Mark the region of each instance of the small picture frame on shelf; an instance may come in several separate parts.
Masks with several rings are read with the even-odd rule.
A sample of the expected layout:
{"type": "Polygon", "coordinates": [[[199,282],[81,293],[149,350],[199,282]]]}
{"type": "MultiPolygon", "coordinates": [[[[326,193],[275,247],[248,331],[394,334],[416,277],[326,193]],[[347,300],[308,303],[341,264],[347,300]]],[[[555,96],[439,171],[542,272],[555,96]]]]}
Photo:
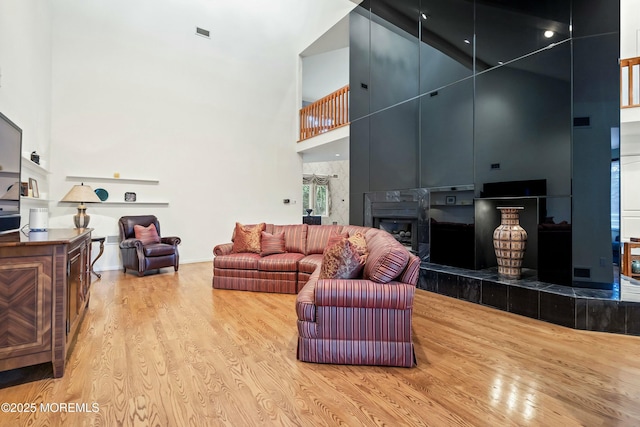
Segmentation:
{"type": "Polygon", "coordinates": [[[29,188],[31,189],[33,198],[39,198],[39,193],[37,180],[36,180],[33,178],[29,178],[29,188]]]}
{"type": "Polygon", "coordinates": [[[124,201],[127,202],[136,202],[136,193],[134,192],[125,192],[124,197],[124,201]]]}
{"type": "Polygon", "coordinates": [[[446,196],[445,204],[448,205],[455,205],[456,201],[456,196],[446,196]]]}
{"type": "Polygon", "coordinates": [[[27,182],[21,182],[20,185],[20,195],[26,197],[28,196],[29,192],[29,183],[27,182]]]}

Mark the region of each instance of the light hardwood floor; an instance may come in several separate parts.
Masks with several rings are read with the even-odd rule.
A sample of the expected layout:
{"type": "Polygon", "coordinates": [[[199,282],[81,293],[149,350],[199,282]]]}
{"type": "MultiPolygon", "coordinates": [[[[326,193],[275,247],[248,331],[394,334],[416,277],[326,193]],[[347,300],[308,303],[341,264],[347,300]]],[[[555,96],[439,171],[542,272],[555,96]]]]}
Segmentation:
{"type": "Polygon", "coordinates": [[[48,365],[0,373],[0,402],[36,404],[36,413],[0,413],[0,426],[99,426],[203,426],[358,425],[500,426],[504,425],[585,426],[640,425],[640,337],[577,331],[418,290],[415,302],[413,327],[418,366],[410,369],[399,368],[310,364],[296,361],[296,331],[295,296],[211,289],[211,263],[182,265],[178,274],[166,268],[162,273],[141,278],[119,272],[105,272],[101,280],[93,282],[89,309],[63,378],[54,380],[48,365]],[[86,412],[70,412],[62,403],[86,412]]]}

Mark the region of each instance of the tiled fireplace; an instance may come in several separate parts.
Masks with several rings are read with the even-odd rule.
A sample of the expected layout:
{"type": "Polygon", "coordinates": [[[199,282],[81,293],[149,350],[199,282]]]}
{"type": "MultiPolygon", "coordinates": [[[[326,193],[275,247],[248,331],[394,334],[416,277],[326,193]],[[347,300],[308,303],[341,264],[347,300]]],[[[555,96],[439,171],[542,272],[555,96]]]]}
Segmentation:
{"type": "Polygon", "coordinates": [[[364,225],[377,228],[383,229],[393,235],[396,239],[424,261],[429,260],[429,200],[428,189],[415,189],[397,190],[365,193],[364,206],[364,225]]]}

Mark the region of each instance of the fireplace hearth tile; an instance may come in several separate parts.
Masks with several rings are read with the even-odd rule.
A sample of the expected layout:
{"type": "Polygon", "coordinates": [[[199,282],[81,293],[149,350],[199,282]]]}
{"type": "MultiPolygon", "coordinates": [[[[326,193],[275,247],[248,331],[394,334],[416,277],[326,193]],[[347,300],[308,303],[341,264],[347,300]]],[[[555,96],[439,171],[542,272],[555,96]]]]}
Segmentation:
{"type": "Polygon", "coordinates": [[[441,272],[438,275],[438,293],[455,298],[459,298],[458,276],[457,275],[441,272]]]}
{"type": "Polygon", "coordinates": [[[458,297],[464,300],[479,304],[481,300],[481,296],[482,282],[480,279],[464,276],[458,276],[458,282],[459,292],[458,297]]]}
{"type": "Polygon", "coordinates": [[[626,308],[624,304],[618,301],[587,300],[587,329],[591,331],[595,331],[621,333],[625,333],[625,326],[626,308]]]}
{"type": "Polygon", "coordinates": [[[438,272],[431,270],[422,270],[421,268],[421,272],[418,283],[418,288],[421,289],[433,292],[438,292],[438,272]]]}
{"type": "Polygon", "coordinates": [[[626,333],[632,335],[640,335],[640,303],[635,302],[625,303],[626,309],[626,333]]]}
{"type": "Polygon", "coordinates": [[[540,293],[540,312],[539,319],[552,323],[572,328],[576,328],[576,305],[575,300],[573,297],[551,293],[540,293]]]}
{"type": "Polygon", "coordinates": [[[517,314],[526,316],[531,318],[538,319],[539,317],[539,291],[537,290],[513,286],[509,288],[508,297],[508,311],[517,314]]]}
{"type": "Polygon", "coordinates": [[[507,312],[508,289],[507,285],[488,280],[483,280],[482,283],[481,300],[481,304],[490,306],[507,312]]]}
{"type": "Polygon", "coordinates": [[[575,327],[576,329],[585,330],[587,329],[587,299],[575,299],[575,308],[576,314],[575,327]]]}

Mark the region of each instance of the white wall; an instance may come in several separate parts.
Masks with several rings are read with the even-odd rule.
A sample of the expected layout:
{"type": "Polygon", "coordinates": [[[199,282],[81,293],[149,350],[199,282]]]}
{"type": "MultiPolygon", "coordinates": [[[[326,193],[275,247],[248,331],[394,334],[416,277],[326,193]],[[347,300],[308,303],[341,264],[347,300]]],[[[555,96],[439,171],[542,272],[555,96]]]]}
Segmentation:
{"type": "Polygon", "coordinates": [[[620,58],[627,58],[640,56],[640,0],[620,0],[620,5],[621,13],[620,20],[621,38],[620,49],[621,51],[620,58]]]}
{"type": "Polygon", "coordinates": [[[0,0],[0,110],[23,130],[23,153],[29,153],[36,150],[41,156],[41,164],[45,165],[48,159],[49,151],[51,115],[51,83],[50,79],[51,71],[51,6],[50,2],[35,0],[0,0]]]}
{"type": "Polygon", "coordinates": [[[313,102],[349,84],[349,48],[342,48],[316,55],[305,57],[302,60],[302,80],[303,84],[302,89],[302,101],[313,102]]]}
{"type": "MultiPolygon", "coordinates": [[[[229,2],[197,0],[187,2],[157,1],[72,1],[0,0],[0,110],[21,126],[24,132],[24,152],[38,150],[50,171],[50,198],[59,201],[75,182],[66,179],[67,175],[111,176],[118,171],[122,178],[152,178],[161,181],[157,186],[132,184],[128,190],[137,192],[139,198],[169,200],[169,207],[93,206],[89,208],[100,234],[116,233],[115,222],[121,215],[153,213],[160,217],[163,234],[182,236],[181,262],[211,260],[213,245],[228,241],[235,221],[248,222],[261,220],[278,223],[301,222],[298,204],[283,205],[282,198],[301,199],[301,160],[295,150],[298,89],[298,53],[356,6],[348,0],[274,1],[266,9],[260,1],[229,2]],[[196,25],[211,30],[211,40],[194,35],[196,25]]],[[[50,207],[55,225],[76,212],[75,206],[53,202],[50,207]]],[[[121,201],[123,184],[87,183],[110,190],[111,197],[121,201]]],[[[117,246],[104,256],[106,263],[96,268],[116,268],[117,246]]]]}

